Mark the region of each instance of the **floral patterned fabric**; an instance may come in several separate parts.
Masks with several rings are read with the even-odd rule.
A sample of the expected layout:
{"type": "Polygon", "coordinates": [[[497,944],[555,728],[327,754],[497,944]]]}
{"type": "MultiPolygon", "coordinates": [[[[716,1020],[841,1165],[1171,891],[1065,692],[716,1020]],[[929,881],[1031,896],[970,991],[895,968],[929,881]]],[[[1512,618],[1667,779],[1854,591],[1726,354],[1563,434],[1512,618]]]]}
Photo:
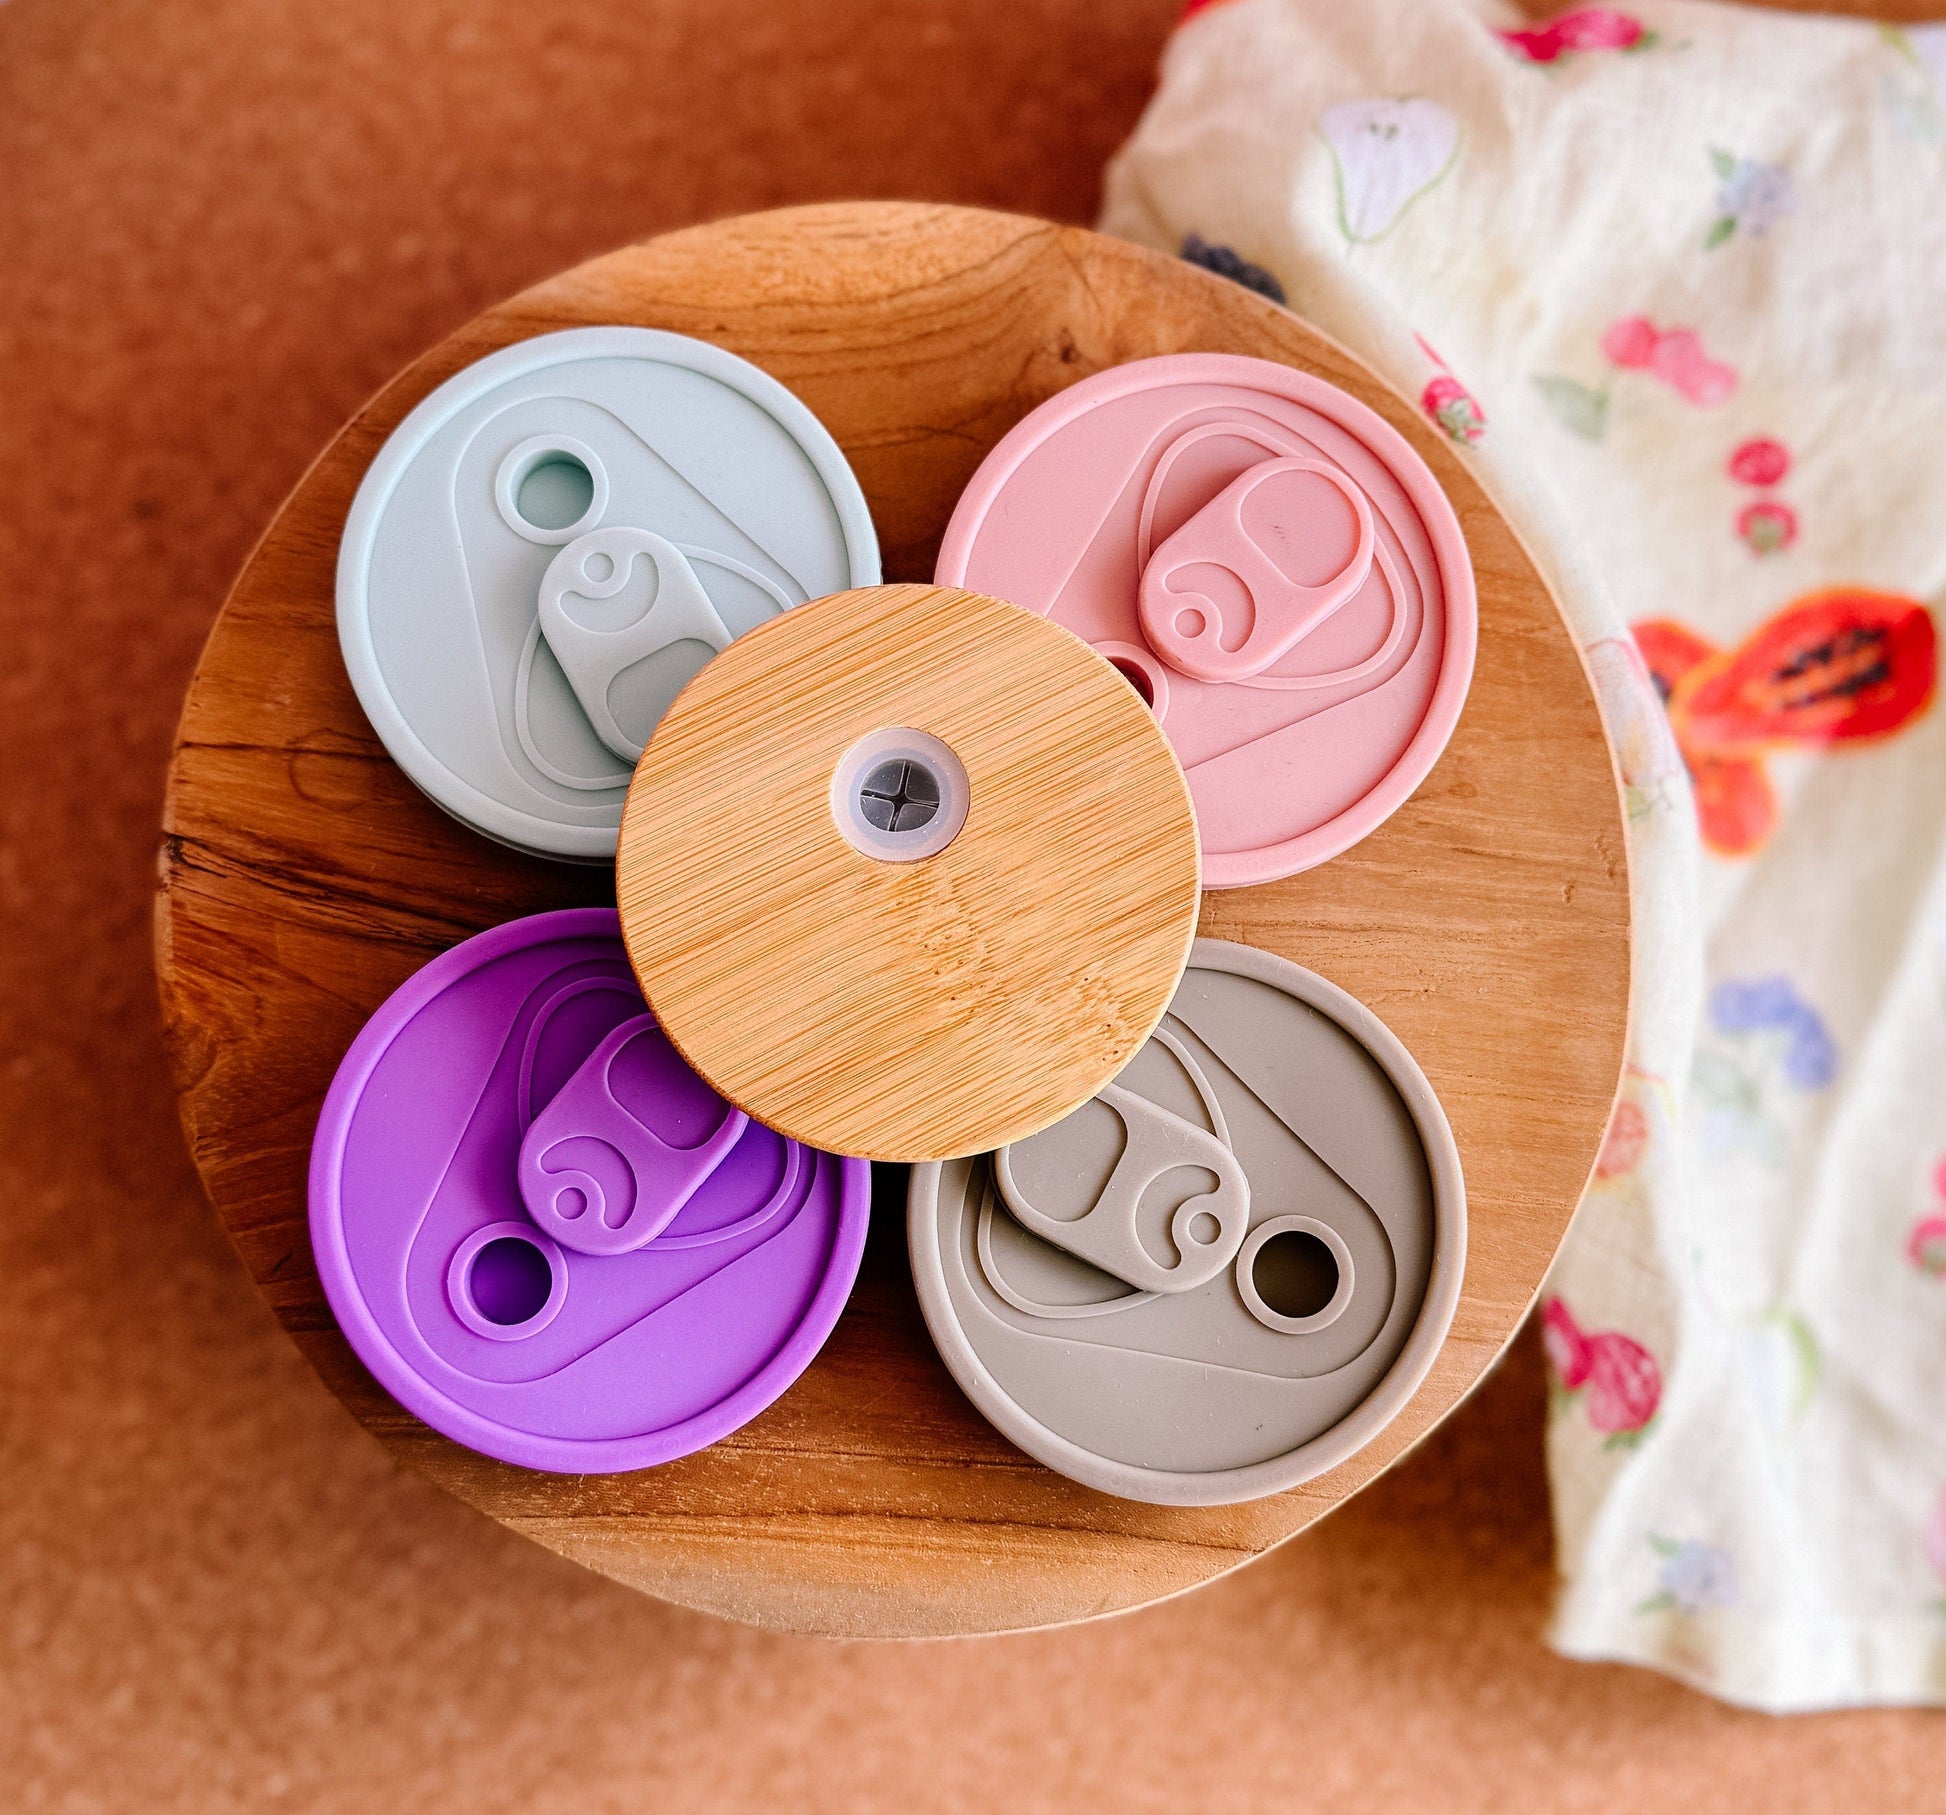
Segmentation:
{"type": "Polygon", "coordinates": [[[1939,614],[1946,601],[1946,26],[1896,30],[1677,0],[1574,10],[1539,24],[1480,0],[1203,0],[1170,45],[1159,94],[1111,172],[1103,225],[1277,296],[1374,363],[1465,453],[1547,568],[1587,657],[1626,789],[1637,922],[1635,1013],[1624,1085],[1585,1200],[1540,1306],[1553,1384],[1548,1443],[1563,1584],[1551,1637],[1568,1654],[1652,1664],[1730,1698],[1774,1709],[1946,1699],[1946,776],[1946,715],[1936,706],[1939,614]]]}

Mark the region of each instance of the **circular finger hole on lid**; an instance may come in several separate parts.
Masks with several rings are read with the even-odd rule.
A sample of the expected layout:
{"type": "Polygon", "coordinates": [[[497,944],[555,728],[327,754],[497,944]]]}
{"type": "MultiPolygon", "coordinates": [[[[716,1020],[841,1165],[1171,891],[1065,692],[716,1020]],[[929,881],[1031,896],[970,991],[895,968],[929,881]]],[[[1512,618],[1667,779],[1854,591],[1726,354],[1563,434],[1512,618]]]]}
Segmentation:
{"type": "Polygon", "coordinates": [[[320,1283],[340,1331],[386,1392],[432,1428],[473,1450],[519,1466],[582,1475],[646,1468],[694,1452],[742,1426],[792,1385],[835,1327],[861,1260],[870,1198],[869,1165],[796,1146],[739,1118],[724,1138],[722,1111],[652,1025],[610,909],[570,909],[503,924],[438,956],[380,1005],[352,1045],[326,1095],[310,1160],[310,1232],[320,1283]],[[623,1249],[599,1223],[627,1182],[614,1163],[663,1191],[654,1237],[623,1249]],[[521,1151],[538,1129],[541,1169],[562,1238],[531,1212],[521,1151]]]}
{"type": "Polygon", "coordinates": [[[1349,1306],[1355,1286],[1355,1267],[1349,1248],[1337,1232],[1322,1222],[1305,1216],[1284,1216],[1265,1222],[1252,1231],[1239,1252],[1235,1267],[1238,1290],[1251,1314],[1268,1328],[1290,1335],[1310,1334],[1331,1327],[1349,1306]]]}
{"type": "Polygon", "coordinates": [[[447,1275],[447,1296],[453,1312],[470,1331],[496,1340],[513,1341],[537,1334],[558,1316],[567,1295],[567,1271],[558,1247],[528,1224],[503,1220],[475,1231],[456,1248],[447,1275]]]}
{"type": "Polygon", "coordinates": [[[844,839],[864,855],[886,862],[908,862],[931,856],[945,849],[963,828],[970,805],[970,786],[963,763],[947,744],[928,733],[894,726],[862,738],[847,751],[834,771],[831,789],[832,817],[844,839]]]}
{"type": "Polygon", "coordinates": [[[1168,675],[1164,666],[1146,646],[1117,639],[1106,639],[1093,644],[1097,653],[1102,655],[1159,719],[1166,717],[1170,699],[1168,675]]]}
{"type": "Polygon", "coordinates": [[[975,1408],[1026,1453],[1086,1486],[1150,1504],[1220,1505],[1283,1491],[1335,1468],[1369,1442],[1406,1404],[1433,1366],[1457,1305],[1465,1251],[1465,1198],[1457,1145],[1428,1081],[1399,1040],[1343,990],[1269,951],[1200,939],[1160,1026],[1103,1092],[1074,1114],[1006,1152],[913,1168],[908,1199],[908,1245],[920,1309],[948,1368],[975,1408]],[[1217,1189],[1199,1198],[1169,1187],[1171,1158],[1179,1188],[1185,1161],[1216,1177],[1217,1189]]]}
{"type": "Polygon", "coordinates": [[[336,628],[353,689],[388,753],[432,801],[473,830],[524,852],[572,861],[610,863],[636,755],[678,690],[728,643],[813,599],[879,579],[877,544],[864,494],[836,442],[802,401],[756,366],[704,341],[656,330],[608,325],[533,336],[464,367],[427,396],[391,432],[361,481],[339,541],[336,628]],[[655,538],[659,559],[630,562],[616,537],[655,538]],[[552,578],[555,611],[544,629],[542,590],[552,578]]]}
{"type": "Polygon", "coordinates": [[[577,439],[560,434],[524,440],[504,457],[495,475],[495,501],[506,524],[527,540],[548,545],[567,543],[599,522],[608,507],[610,487],[606,468],[593,448],[577,439]]]}

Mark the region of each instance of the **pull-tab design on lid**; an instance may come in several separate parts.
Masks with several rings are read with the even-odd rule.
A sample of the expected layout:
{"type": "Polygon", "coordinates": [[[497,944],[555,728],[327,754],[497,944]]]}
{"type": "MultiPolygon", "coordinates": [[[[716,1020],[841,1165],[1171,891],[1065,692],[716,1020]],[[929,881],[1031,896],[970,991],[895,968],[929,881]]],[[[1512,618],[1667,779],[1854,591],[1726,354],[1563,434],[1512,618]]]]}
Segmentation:
{"type": "Polygon", "coordinates": [[[807,407],[774,378],[721,348],[676,334],[616,325],[539,335],[479,359],[439,386],[402,420],[371,463],[345,521],[337,573],[337,632],[356,695],[389,753],[432,801],[471,827],[524,852],[583,861],[612,860],[630,772],[676,694],[735,638],[817,597],[879,580],[879,558],[868,506],[841,450],[807,407]]]}
{"type": "Polygon", "coordinates": [[[728,1104],[690,1071],[650,1015],[639,1015],[613,1030],[570,1077],[526,1132],[519,1154],[518,1177],[522,1200],[538,1227],[564,1245],[592,1255],[624,1254],[641,1247],[661,1233],[737,1145],[750,1121],[744,1112],[728,1104]]]}
{"type": "Polygon", "coordinates": [[[1130,362],[1081,379],[1025,416],[988,454],[963,493],[942,541],[935,578],[1007,599],[1045,615],[1094,647],[1147,704],[1179,758],[1194,801],[1206,888],[1258,885],[1300,872],[1339,854],[1395,812],[1430,773],[1461,717],[1478,640],[1475,581],[1458,517],[1421,453],[1373,409],[1325,380],[1280,364],[1217,354],[1183,354],[1130,362]]]}
{"type": "Polygon", "coordinates": [[[775,1400],[811,1361],[839,1318],[862,1256],[870,1197],[870,1166],[794,1143],[731,1108],[695,1076],[646,1010],[610,909],[568,909],[498,926],[435,958],[379,1008],[348,1051],[323,1105],[310,1163],[310,1230],[321,1284],[346,1339],[388,1393],[445,1436],[511,1464],[577,1474],[639,1469],[691,1453],[738,1428],[775,1400]]]}
{"type": "Polygon", "coordinates": [[[631,763],[638,760],[666,702],[711,655],[728,647],[732,637],[680,548],[649,530],[624,526],[593,531],[578,538],[557,555],[543,576],[539,597],[540,630],[599,739],[609,751],[631,763]],[[626,726],[618,716],[614,685],[629,670],[656,657],[673,657],[672,671],[638,703],[626,726]]]}
{"type": "Polygon", "coordinates": [[[1282,1491],[1335,1467],[1367,1442],[1409,1398],[1436,1358],[1458,1299],[1464,1252],[1464,1191],[1456,1145],[1428,1083],[1403,1046],[1367,1010],[1320,978],[1264,950],[1200,939],[1162,1024],[1111,1085],[1063,1121],[991,1155],[914,1167],[907,1208],[909,1248],[918,1300],[944,1361],[972,1402],[1001,1432],[1049,1467],[1108,1493],[1160,1504],[1221,1505],[1282,1491]]]}
{"type": "Polygon", "coordinates": [[[1249,1221],[1250,1185],[1232,1149],[1220,1105],[1189,1051],[1165,1027],[1155,1035],[1175,1053],[1201,1099],[1214,1132],[1128,1089],[1110,1083],[1093,1101],[1120,1123],[1122,1145],[1105,1183],[1099,1183],[1098,1146],[1084,1111],[1035,1136],[996,1151],[993,1171],[1002,1200],[1020,1223],[1043,1239],[1143,1292],[1184,1292],[1204,1284],[1228,1267],[1243,1242],[1249,1221]],[[1085,1208],[1063,1217],[1036,1205],[1022,1182],[1023,1173],[1051,1197],[1081,1196],[1085,1208]],[[1142,1235],[1162,1223],[1177,1254],[1172,1262],[1159,1261],[1142,1235]]]}
{"type": "Polygon", "coordinates": [[[1249,468],[1156,549],[1142,572],[1139,609],[1144,636],[1157,653],[1185,675],[1208,682],[1240,681],[1259,674],[1313,632],[1362,588],[1371,570],[1376,537],[1371,507],[1363,492],[1334,467],[1315,459],[1287,456],[1249,468]]]}

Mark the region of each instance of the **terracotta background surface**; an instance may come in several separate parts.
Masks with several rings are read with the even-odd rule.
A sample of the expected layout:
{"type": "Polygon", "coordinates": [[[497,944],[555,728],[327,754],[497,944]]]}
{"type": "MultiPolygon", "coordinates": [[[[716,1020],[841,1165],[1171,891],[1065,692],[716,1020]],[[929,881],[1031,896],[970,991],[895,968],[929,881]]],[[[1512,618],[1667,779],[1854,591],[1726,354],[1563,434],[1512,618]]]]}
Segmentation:
{"type": "Polygon", "coordinates": [[[1177,1603],[1101,1625],[1012,1640],[877,1648],[780,1639],[650,1603],[528,1545],[392,1466],[298,1360],[225,1247],[182,1153],[158,1034],[148,912],[163,767],[180,693],[230,576],[302,466],[366,392],[482,305],[575,259],[661,228],[760,205],[844,195],[939,197],[1088,219],[1101,164],[1140,108],[1175,0],[11,0],[0,21],[0,900],[0,1807],[37,1810],[442,1809],[1360,1808],[1447,1811],[1918,1808],[1940,1796],[1946,1727],[1920,1713],[1864,1713],[1779,1723],[1729,1710],[1641,1672],[1564,1664],[1538,1643],[1552,1576],[1540,1442],[1543,1378],[1529,1339],[1431,1444],[1321,1528],[1244,1573],[1177,1603]]]}

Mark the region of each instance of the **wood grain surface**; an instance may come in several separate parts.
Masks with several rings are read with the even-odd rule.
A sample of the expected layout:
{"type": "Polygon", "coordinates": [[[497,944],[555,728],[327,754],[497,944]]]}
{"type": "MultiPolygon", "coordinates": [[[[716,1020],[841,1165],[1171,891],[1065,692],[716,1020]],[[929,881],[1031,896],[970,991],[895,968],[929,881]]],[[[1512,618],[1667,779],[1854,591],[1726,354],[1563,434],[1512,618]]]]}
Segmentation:
{"type": "Polygon", "coordinates": [[[1196,825],[1185,778],[1159,726],[1133,687],[1074,635],[1029,610],[958,588],[904,585],[847,591],[782,614],[740,637],[683,688],[637,765],[621,829],[615,882],[630,959],[667,1035],[718,1091],[779,1132],[826,1150],[878,1160],[917,1161],[982,1153],[1039,1131],[1083,1104],[1131,1059],[1168,1008],[1196,929],[1200,871],[1196,825]],[[922,862],[883,861],[852,848],[833,823],[833,773],[861,739],[891,728],[935,735],[963,763],[971,810],[953,842],[922,862]]]}
{"type": "Polygon", "coordinates": [[[1302,1529],[1386,1467],[1457,1403],[1507,1341],[1534,1295],[1589,1173],[1620,1073],[1628,988],[1628,906],[1623,811],[1586,674],[1541,578],[1452,447],[1345,352],[1290,315],[1209,274],[1078,229],[952,208],[867,203],[778,211],[677,233],[594,260],[488,311],[400,375],[328,447],[277,516],[235,585],[191,684],[170,776],[157,917],[158,961],[185,1131],[210,1196],[259,1287],[322,1376],[395,1452],[488,1514],[591,1567],[665,1597],[776,1627],[861,1635],[978,1632],[1061,1622],[1144,1603],[1209,1580],[1302,1529]],[[304,1164],[319,1104],[340,1054],[382,998],[441,948],[511,916],[607,897],[604,873],[520,857],[473,835],[423,800],[387,758],[358,711],[336,650],[332,605],[336,540],[357,482],[391,427],[433,387],[474,358],[538,332],[605,321],[660,326],[725,344],[788,383],[830,427],[864,484],[892,580],[926,580],[953,501],[985,451],[1024,413],[1079,377],[1134,357],[1198,349],[1255,354],[1312,370],[1371,404],[1421,450],[1457,507],[1474,558],[1481,602],[1479,661],[1469,705],[1445,757],[1412,801],[1372,838],[1318,870],[1273,886],[1206,896],[1201,931],[1279,950],[1353,991],[1406,1040],[1442,1097],[1466,1164],[1471,1218],[1467,1289],[1440,1361],[1402,1417],[1355,1459],[1305,1488],[1239,1508],[1166,1510],[1110,1500],[1031,1465],[976,1417],[929,1348],[904,1267],[900,1173],[887,1169],[864,1273],[834,1339],[793,1391],[734,1438],[666,1468],[610,1478],[553,1478],[486,1461],[434,1435],[387,1400],[352,1358],[320,1295],[305,1227],[304,1164]]]}

